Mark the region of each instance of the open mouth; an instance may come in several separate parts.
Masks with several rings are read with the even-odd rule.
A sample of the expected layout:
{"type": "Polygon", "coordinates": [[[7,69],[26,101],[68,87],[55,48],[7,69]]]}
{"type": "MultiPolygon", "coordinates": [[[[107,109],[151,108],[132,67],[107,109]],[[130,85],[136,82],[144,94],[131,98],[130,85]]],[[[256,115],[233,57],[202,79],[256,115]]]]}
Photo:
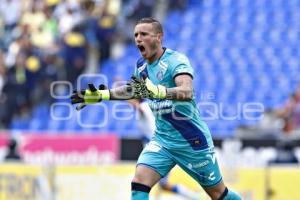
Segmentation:
{"type": "Polygon", "coordinates": [[[141,53],[144,53],[146,49],[145,48],[143,45],[139,45],[137,46],[141,53]]]}

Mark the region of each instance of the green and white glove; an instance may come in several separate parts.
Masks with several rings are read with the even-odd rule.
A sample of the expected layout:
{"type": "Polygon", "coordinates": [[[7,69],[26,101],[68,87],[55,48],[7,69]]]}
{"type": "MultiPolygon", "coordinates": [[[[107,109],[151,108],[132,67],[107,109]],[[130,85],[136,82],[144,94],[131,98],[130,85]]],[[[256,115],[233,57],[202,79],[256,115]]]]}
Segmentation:
{"type": "Polygon", "coordinates": [[[110,99],[110,95],[109,91],[105,85],[101,84],[99,87],[99,89],[96,89],[94,85],[90,83],[88,85],[89,89],[78,91],[73,91],[73,93],[71,97],[71,103],[74,104],[80,103],[81,104],[77,106],[76,109],[79,110],[85,107],[86,105],[93,104],[100,102],[103,100],[108,100],[110,99]]]}
{"type": "Polygon", "coordinates": [[[138,78],[134,76],[132,76],[131,79],[130,84],[132,88],[134,94],[134,98],[140,98],[159,99],[165,99],[167,91],[166,92],[166,87],[162,85],[156,85],[147,77],[146,76],[141,79],[138,78]]]}

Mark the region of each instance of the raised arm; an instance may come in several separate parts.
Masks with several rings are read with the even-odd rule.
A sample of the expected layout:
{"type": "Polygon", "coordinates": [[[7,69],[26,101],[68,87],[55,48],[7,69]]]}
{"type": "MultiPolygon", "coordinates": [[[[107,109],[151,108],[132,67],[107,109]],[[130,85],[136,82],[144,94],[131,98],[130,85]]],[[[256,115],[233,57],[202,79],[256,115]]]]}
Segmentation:
{"type": "Polygon", "coordinates": [[[175,100],[188,101],[192,99],[192,94],[193,90],[192,83],[192,77],[187,74],[181,74],[175,77],[175,81],[176,87],[171,88],[167,88],[161,85],[154,85],[150,79],[146,78],[140,80],[134,77],[129,84],[124,85],[119,87],[108,90],[104,85],[100,85],[98,90],[93,84],[89,84],[89,89],[79,91],[75,91],[71,97],[71,103],[76,104],[81,103],[77,108],[79,110],[89,104],[97,103],[103,100],[127,100],[135,98],[137,99],[141,98],[160,99],[171,99],[175,100]]]}

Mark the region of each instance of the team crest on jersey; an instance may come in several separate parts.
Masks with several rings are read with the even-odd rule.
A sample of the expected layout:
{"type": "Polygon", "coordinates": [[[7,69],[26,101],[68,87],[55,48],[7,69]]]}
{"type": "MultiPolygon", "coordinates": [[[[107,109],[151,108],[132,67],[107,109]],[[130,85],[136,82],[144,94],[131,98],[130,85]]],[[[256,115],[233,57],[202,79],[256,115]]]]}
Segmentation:
{"type": "Polygon", "coordinates": [[[163,78],[164,72],[163,71],[159,71],[156,75],[156,77],[160,82],[163,78]]]}

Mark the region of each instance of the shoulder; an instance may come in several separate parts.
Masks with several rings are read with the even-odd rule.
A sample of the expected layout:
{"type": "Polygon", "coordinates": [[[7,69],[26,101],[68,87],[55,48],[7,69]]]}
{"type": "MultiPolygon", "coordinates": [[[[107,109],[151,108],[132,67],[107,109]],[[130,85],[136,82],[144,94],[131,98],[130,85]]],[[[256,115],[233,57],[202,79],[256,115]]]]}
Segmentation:
{"type": "Polygon", "coordinates": [[[174,50],[168,49],[166,49],[166,56],[168,60],[168,62],[172,64],[174,66],[176,66],[182,64],[188,64],[189,66],[189,60],[185,54],[184,56],[184,54],[174,50]]]}
{"type": "Polygon", "coordinates": [[[142,57],[138,59],[136,63],[136,67],[139,68],[143,66],[145,64],[146,60],[142,57]]]}
{"type": "Polygon", "coordinates": [[[169,56],[168,57],[168,61],[170,68],[170,73],[171,73],[173,78],[174,78],[179,75],[183,74],[187,74],[191,76],[193,78],[194,71],[191,65],[187,56],[177,51],[171,50],[168,51],[169,56]]]}

